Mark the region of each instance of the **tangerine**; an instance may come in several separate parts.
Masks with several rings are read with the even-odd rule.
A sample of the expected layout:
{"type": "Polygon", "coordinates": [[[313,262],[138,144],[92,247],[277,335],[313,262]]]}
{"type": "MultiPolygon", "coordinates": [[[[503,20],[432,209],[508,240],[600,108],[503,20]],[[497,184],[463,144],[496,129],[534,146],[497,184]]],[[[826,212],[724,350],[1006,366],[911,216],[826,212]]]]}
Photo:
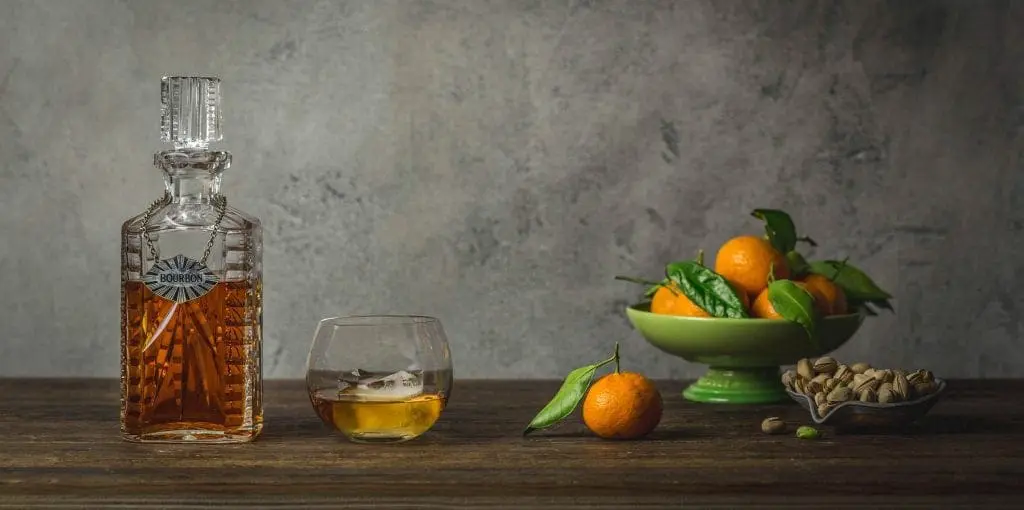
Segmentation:
{"type": "MultiPolygon", "coordinates": [[[[783,318],[774,307],[768,297],[768,289],[766,288],[758,294],[751,307],[751,315],[758,318],[779,319],[783,318]]],[[[828,297],[815,287],[808,286],[805,282],[793,282],[804,289],[812,296],[814,303],[814,308],[817,313],[823,315],[827,315],[830,308],[828,297]]]]}
{"type": "MultiPolygon", "coordinates": [[[[674,282],[660,287],[652,298],[650,309],[651,313],[692,317],[711,317],[711,314],[690,300],[679,288],[674,282]]],[[[730,282],[741,302],[745,311],[750,309],[750,297],[735,284],[730,282]]]]}
{"type": "Polygon", "coordinates": [[[844,291],[830,279],[820,274],[810,274],[805,277],[802,282],[806,288],[816,290],[823,298],[827,305],[827,309],[823,315],[839,315],[848,313],[848,303],[844,291]]]}
{"type": "Polygon", "coordinates": [[[590,388],[583,403],[582,416],[585,426],[598,436],[607,439],[633,439],[648,435],[658,424],[662,416],[663,402],[659,392],[652,382],[640,374],[629,372],[615,372],[598,379],[590,388]]]}
{"type": "Polygon", "coordinates": [[[738,287],[751,296],[757,296],[767,287],[769,272],[773,270],[775,279],[787,279],[790,274],[789,267],[785,257],[764,238],[753,236],[739,236],[724,243],[717,253],[714,270],[738,287]]]}

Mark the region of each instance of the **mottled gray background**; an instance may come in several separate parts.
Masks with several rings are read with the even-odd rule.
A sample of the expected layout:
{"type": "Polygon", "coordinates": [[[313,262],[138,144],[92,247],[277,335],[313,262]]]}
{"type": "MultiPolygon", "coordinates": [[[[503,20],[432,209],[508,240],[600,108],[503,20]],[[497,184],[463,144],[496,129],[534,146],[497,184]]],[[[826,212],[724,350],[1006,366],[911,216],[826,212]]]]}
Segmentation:
{"type": "Polygon", "coordinates": [[[838,355],[885,364],[925,366],[947,376],[1024,376],[1021,341],[1024,202],[1024,2],[848,1],[391,1],[387,2],[187,1],[0,1],[0,376],[116,376],[118,369],[119,225],[161,193],[160,173],[149,164],[158,142],[159,76],[207,72],[224,78],[226,143],[236,157],[225,183],[232,202],[264,219],[266,230],[265,374],[272,377],[299,377],[316,320],[324,315],[387,312],[437,314],[449,331],[458,377],[556,377],[584,362],[600,359],[621,340],[626,367],[660,377],[692,377],[703,368],[659,353],[632,332],[621,310],[639,289],[611,278],[618,273],[657,277],[664,263],[760,228],[746,213],[757,206],[791,210],[802,230],[823,242],[816,256],[850,257],[894,293],[898,314],[872,319],[838,355]]]}

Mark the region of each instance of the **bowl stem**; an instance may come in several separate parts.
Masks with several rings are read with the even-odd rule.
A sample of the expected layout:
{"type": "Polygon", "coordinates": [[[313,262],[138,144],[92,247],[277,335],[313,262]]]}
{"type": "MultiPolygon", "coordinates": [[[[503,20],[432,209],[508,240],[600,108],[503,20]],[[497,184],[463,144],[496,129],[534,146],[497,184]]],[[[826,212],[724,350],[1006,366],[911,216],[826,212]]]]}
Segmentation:
{"type": "Polygon", "coordinates": [[[707,373],[683,391],[683,397],[694,402],[724,404],[763,404],[783,402],[789,399],[779,377],[779,367],[760,367],[728,368],[711,366],[707,373]]]}

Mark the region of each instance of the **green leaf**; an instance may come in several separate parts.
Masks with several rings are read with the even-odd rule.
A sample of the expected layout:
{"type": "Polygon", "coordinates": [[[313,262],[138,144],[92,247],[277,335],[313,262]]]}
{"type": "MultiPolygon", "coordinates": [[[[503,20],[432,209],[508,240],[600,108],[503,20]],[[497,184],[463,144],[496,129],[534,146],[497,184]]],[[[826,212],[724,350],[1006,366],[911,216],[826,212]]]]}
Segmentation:
{"type": "Polygon", "coordinates": [[[712,270],[699,264],[695,261],[673,262],[666,266],[666,276],[679,287],[680,291],[695,304],[714,317],[727,318],[744,318],[749,317],[736,290],[725,278],[712,270]]]}
{"type": "Polygon", "coordinates": [[[625,276],[615,276],[616,280],[626,281],[632,283],[640,284],[648,286],[643,295],[643,298],[648,299],[652,298],[659,288],[668,284],[670,280],[664,279],[658,282],[637,278],[625,276]]]}
{"type": "Polygon", "coordinates": [[[810,339],[816,340],[816,317],[814,309],[814,299],[812,295],[794,282],[789,280],[777,280],[768,285],[768,298],[773,307],[784,319],[800,324],[806,331],[810,339]]]}
{"type": "Polygon", "coordinates": [[[871,316],[879,316],[878,312],[867,302],[861,302],[854,307],[864,311],[866,315],[871,316]]]}
{"type": "Polygon", "coordinates": [[[784,211],[772,209],[755,209],[751,215],[764,221],[766,233],[769,241],[779,252],[784,254],[790,252],[795,248],[797,240],[796,229],[794,223],[789,215],[784,211]]]}
{"type": "Polygon", "coordinates": [[[849,300],[860,300],[869,301],[890,299],[892,295],[882,289],[868,276],[864,272],[845,261],[824,260],[810,262],[810,271],[825,276],[841,287],[849,300]]]}
{"type": "Polygon", "coordinates": [[[787,263],[790,269],[792,279],[798,279],[804,276],[809,271],[809,265],[804,257],[798,251],[791,251],[786,254],[787,263]]]}
{"type": "Polygon", "coordinates": [[[851,309],[862,308],[868,311],[869,315],[877,316],[880,313],[875,308],[887,310],[891,313],[895,313],[895,311],[889,300],[884,299],[874,300],[852,299],[848,299],[848,305],[851,309]]]}
{"type": "Polygon", "coordinates": [[[887,310],[892,313],[895,313],[895,311],[888,299],[879,299],[877,300],[873,300],[869,301],[870,304],[877,307],[881,309],[887,310]]]}
{"type": "Polygon", "coordinates": [[[552,399],[533,419],[523,433],[524,436],[534,431],[552,426],[572,413],[584,396],[590,384],[597,369],[608,361],[602,363],[583,366],[570,372],[552,399]]]}

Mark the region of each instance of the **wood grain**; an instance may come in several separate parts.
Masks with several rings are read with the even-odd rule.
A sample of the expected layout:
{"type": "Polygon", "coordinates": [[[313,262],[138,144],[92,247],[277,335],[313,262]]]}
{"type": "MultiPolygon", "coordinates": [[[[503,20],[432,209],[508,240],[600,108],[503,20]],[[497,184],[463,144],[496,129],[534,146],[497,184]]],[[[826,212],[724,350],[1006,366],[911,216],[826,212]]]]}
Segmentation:
{"type": "Polygon", "coordinates": [[[196,506],[261,508],[310,507],[410,507],[565,508],[786,506],[811,508],[857,506],[862,508],[1013,507],[1024,493],[1024,424],[1024,381],[953,381],[947,394],[913,431],[896,435],[836,435],[826,428],[824,440],[808,441],[760,433],[761,419],[773,414],[803,425],[808,419],[795,404],[768,406],[711,406],[687,402],[680,397],[683,382],[659,382],[666,404],[665,418],[653,435],[642,441],[604,441],[588,435],[576,416],[556,429],[521,438],[522,429],[556,389],[558,381],[458,381],[449,406],[434,429],[413,442],[397,445],[357,445],[325,429],[313,412],[300,381],[275,381],[266,383],[266,430],[258,442],[247,445],[214,446],[129,444],[118,439],[118,383],[108,380],[7,380],[0,380],[0,507],[73,506],[186,508],[196,506]]]}

